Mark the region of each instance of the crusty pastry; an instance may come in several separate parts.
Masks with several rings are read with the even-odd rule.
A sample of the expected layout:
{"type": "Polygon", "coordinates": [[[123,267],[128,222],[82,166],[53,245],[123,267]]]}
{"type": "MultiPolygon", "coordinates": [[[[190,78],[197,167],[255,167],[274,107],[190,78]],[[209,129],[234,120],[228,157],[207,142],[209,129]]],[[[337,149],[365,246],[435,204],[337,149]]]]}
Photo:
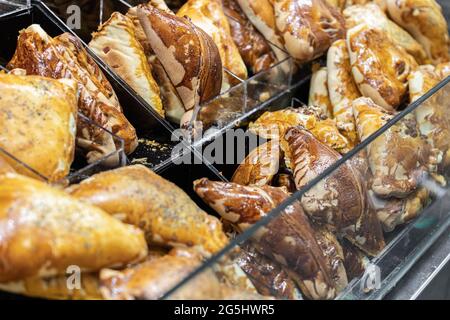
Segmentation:
{"type": "Polygon", "coordinates": [[[256,185],[261,186],[270,184],[273,178],[279,169],[281,156],[281,152],[278,140],[271,140],[253,150],[240,165],[232,177],[231,181],[242,185],[256,185]]]}
{"type": "Polygon", "coordinates": [[[135,90],[158,114],[164,117],[164,113],[159,88],[152,75],[151,69],[144,51],[135,34],[133,22],[127,17],[118,12],[114,12],[111,16],[110,19],[100,26],[97,32],[93,33],[89,47],[135,90]]]}
{"type": "Polygon", "coordinates": [[[260,294],[267,296],[273,296],[278,299],[299,300],[303,299],[302,295],[296,284],[289,276],[282,266],[275,261],[261,254],[249,240],[245,244],[241,245],[239,254],[236,258],[236,261],[240,267],[244,270],[255,286],[260,294]]]}
{"type": "Polygon", "coordinates": [[[341,39],[332,44],[328,51],[327,58],[327,70],[328,78],[327,84],[330,102],[332,106],[332,114],[341,133],[346,137],[349,142],[349,148],[351,149],[357,144],[359,140],[357,135],[355,122],[351,105],[352,101],[361,96],[354,80],[351,69],[350,60],[345,40],[341,39]]]}
{"type": "MultiPolygon", "coordinates": [[[[367,148],[367,155],[371,172],[373,176],[371,188],[377,195],[384,198],[389,197],[395,197],[404,198],[411,194],[418,186],[419,180],[424,172],[424,166],[428,163],[430,155],[429,147],[425,144],[418,131],[416,121],[413,115],[408,115],[386,131],[380,136],[369,144],[367,148]]],[[[358,129],[358,133],[362,142],[386,124],[394,116],[387,112],[368,98],[359,98],[353,102],[353,109],[358,129]]]]}
{"type": "MultiPolygon", "coordinates": [[[[125,153],[131,153],[137,146],[137,139],[135,130],[122,113],[116,96],[111,86],[99,68],[83,48],[81,42],[70,34],[66,33],[51,39],[39,25],[33,25],[21,31],[18,40],[17,50],[8,65],[8,69],[22,68],[30,75],[39,75],[56,79],[65,78],[76,80],[79,86],[80,94],[78,107],[80,112],[97,124],[123,139],[125,143],[125,153]]],[[[91,125],[87,125],[85,121],[79,120],[77,124],[77,144],[87,151],[87,158],[89,162],[93,162],[117,150],[120,146],[115,143],[112,136],[105,131],[91,125]]]]}
{"type": "Polygon", "coordinates": [[[0,148],[0,175],[3,174],[10,173],[14,173],[16,172],[13,168],[6,160],[7,157],[8,159],[8,155],[4,154],[2,150],[0,148]]]}
{"type": "Polygon", "coordinates": [[[378,197],[372,192],[370,192],[371,201],[377,213],[378,218],[382,224],[383,228],[385,232],[391,232],[398,226],[406,223],[417,217],[422,211],[429,199],[429,190],[423,187],[422,187],[406,198],[402,199],[395,198],[387,199],[382,199],[378,197]]]}
{"type": "MultiPolygon", "coordinates": [[[[172,289],[202,265],[201,257],[191,250],[181,249],[174,249],[169,254],[162,257],[153,259],[121,271],[117,271],[106,269],[102,270],[100,274],[101,282],[101,292],[106,299],[123,300],[154,300],[163,298],[172,289]]],[[[254,299],[258,300],[265,298],[257,294],[244,291],[233,288],[219,281],[218,276],[210,269],[208,269],[197,276],[181,287],[168,298],[171,300],[196,300],[200,299],[205,300],[254,299]]]]}
{"type": "MultiPolygon", "coordinates": [[[[444,173],[446,168],[450,165],[450,143],[449,139],[450,133],[450,112],[444,107],[446,104],[447,96],[444,89],[442,92],[438,92],[426,100],[414,111],[420,133],[425,137],[429,145],[433,148],[435,162],[430,164],[430,170],[433,175],[437,172],[444,173]]],[[[415,101],[424,95],[439,83],[440,79],[433,66],[429,65],[425,66],[421,66],[411,73],[408,79],[411,103],[415,101]]]]}
{"type": "Polygon", "coordinates": [[[330,100],[328,84],[328,72],[327,67],[321,67],[314,71],[311,78],[309,96],[308,105],[313,106],[319,107],[325,115],[329,117],[333,117],[333,108],[332,104],[330,100]]]}
{"type": "Polygon", "coordinates": [[[0,283],[0,289],[7,292],[26,296],[36,298],[58,300],[101,300],[103,298],[100,292],[100,283],[98,273],[82,273],[80,276],[80,287],[71,289],[67,284],[77,284],[71,281],[70,275],[66,276],[60,276],[45,278],[36,277],[7,283],[0,283]]]}
{"type": "Polygon", "coordinates": [[[119,267],[131,263],[139,261],[147,255],[147,245],[143,232],[132,226],[126,225],[113,218],[99,208],[83,203],[72,197],[39,181],[15,174],[0,175],[0,239],[0,282],[13,282],[32,277],[47,277],[65,274],[69,266],[76,265],[83,271],[96,271],[105,267],[119,267]]]}
{"type": "MultiPolygon", "coordinates": [[[[374,213],[367,204],[366,189],[360,171],[349,163],[342,164],[331,174],[324,178],[315,186],[302,196],[301,202],[305,211],[314,221],[327,226],[332,230],[345,237],[370,255],[375,255],[385,246],[381,226],[374,213]]],[[[312,134],[301,128],[290,128],[285,135],[290,150],[284,153],[293,167],[295,183],[299,190],[306,186],[342,157],[338,153],[315,138],[312,134]]]]}
{"type": "Polygon", "coordinates": [[[415,58],[418,63],[423,64],[428,62],[428,56],[421,44],[414,39],[409,33],[387,17],[386,13],[377,5],[373,3],[369,3],[365,5],[357,5],[348,7],[343,12],[346,22],[347,29],[350,29],[360,24],[368,24],[370,27],[379,29],[384,31],[391,41],[402,47],[415,58]]]}
{"type": "MultiPolygon", "coordinates": [[[[315,231],[311,226],[299,202],[295,202],[267,225],[253,234],[254,243],[258,251],[282,264],[301,289],[305,296],[311,299],[333,299],[337,293],[336,284],[342,279],[333,279],[332,274],[332,267],[329,263],[316,239],[315,231]]],[[[201,198],[224,218],[237,226],[243,231],[267,215],[277,206],[287,199],[290,195],[282,189],[268,186],[259,187],[253,186],[243,186],[232,183],[214,182],[207,179],[202,179],[194,182],[194,189],[201,198]]]]}
{"type": "Polygon", "coordinates": [[[370,261],[364,253],[352,244],[345,240],[341,242],[344,255],[344,264],[346,269],[348,280],[350,281],[356,278],[360,278],[365,271],[366,267],[370,262],[370,261]]]}
{"type": "Polygon", "coordinates": [[[282,38],[277,31],[274,8],[271,0],[237,0],[242,10],[251,22],[267,40],[271,45],[278,60],[283,61],[290,56],[284,51],[284,43],[282,38]]]}
{"type": "MultiPolygon", "coordinates": [[[[231,34],[231,30],[227,18],[224,13],[222,5],[222,0],[189,0],[177,11],[177,16],[182,17],[189,17],[191,21],[209,35],[213,40],[219,51],[223,67],[241,79],[247,79],[248,75],[247,69],[231,34]]],[[[233,76],[224,71],[222,86],[222,91],[226,91],[232,86],[241,82],[233,76]]]]}
{"type": "Polygon", "coordinates": [[[94,205],[119,218],[144,230],[149,242],[167,245],[174,244],[183,244],[189,246],[197,245],[210,252],[217,252],[227,244],[228,240],[222,229],[222,225],[218,219],[202,211],[180,188],[141,165],[136,165],[117,169],[95,175],[79,184],[69,187],[67,191],[73,196],[81,200],[94,205]]]}
{"type": "Polygon", "coordinates": [[[449,41],[448,26],[439,4],[434,0],[386,0],[386,2],[389,14],[394,21],[412,34],[417,41],[422,44],[431,60],[435,64],[446,62],[450,61],[449,50],[449,41]]]}
{"type": "Polygon", "coordinates": [[[239,50],[241,56],[248,68],[255,74],[268,69],[277,62],[275,54],[267,41],[256,29],[243,12],[236,0],[223,0],[223,9],[228,19],[231,30],[232,37],[239,50]]]}
{"type": "Polygon", "coordinates": [[[304,106],[299,108],[289,108],[273,112],[266,112],[253,123],[249,124],[249,131],[264,138],[280,140],[282,149],[284,143],[283,138],[287,130],[292,127],[301,126],[312,133],[319,140],[341,153],[345,153],[350,150],[348,140],[340,133],[334,120],[328,118],[322,113],[321,109],[311,106],[304,106]]]}
{"type": "MultiPolygon", "coordinates": [[[[35,76],[21,76],[0,74],[0,147],[2,148],[40,174],[51,182],[59,181],[68,175],[74,158],[76,131],[77,107],[77,82],[67,79],[57,80],[35,76]]],[[[3,158],[19,173],[36,178],[36,174],[11,158],[3,158]]]]}
{"type": "Polygon", "coordinates": [[[301,63],[309,61],[323,54],[335,40],[340,39],[345,37],[345,22],[340,12],[336,9],[328,4],[323,0],[273,0],[277,28],[279,33],[283,38],[284,46],[291,56],[298,60],[301,63]]]}
{"type": "Polygon", "coordinates": [[[361,24],[347,31],[347,42],[354,79],[361,93],[365,96],[370,98],[376,103],[388,111],[392,111],[398,108],[407,96],[407,78],[409,74],[417,65],[416,61],[402,48],[394,44],[382,31],[372,28],[366,24],[361,24]]]}
{"type": "Polygon", "coordinates": [[[196,106],[213,98],[219,94],[222,86],[222,65],[219,50],[212,39],[201,29],[185,18],[181,18],[165,11],[160,10],[150,5],[139,5],[137,11],[138,17],[154,52],[158,58],[179,95],[184,105],[185,111],[191,110],[196,106]]]}

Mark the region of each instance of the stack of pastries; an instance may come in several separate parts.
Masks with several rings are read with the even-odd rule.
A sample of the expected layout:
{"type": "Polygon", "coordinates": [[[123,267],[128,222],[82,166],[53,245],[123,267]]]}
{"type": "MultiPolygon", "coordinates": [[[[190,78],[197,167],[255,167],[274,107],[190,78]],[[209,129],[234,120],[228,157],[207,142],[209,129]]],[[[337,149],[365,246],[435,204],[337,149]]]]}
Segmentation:
{"type": "MultiPolygon", "coordinates": [[[[362,141],[367,139],[384,126],[404,107],[420,98],[449,75],[449,42],[447,24],[436,1],[387,1],[329,1],[342,15],[347,35],[329,43],[325,67],[316,66],[312,76],[308,105],[266,112],[249,126],[249,131],[268,141],[251,152],[238,168],[229,183],[201,179],[193,184],[197,194],[239,232],[243,232],[268,214],[297,190],[301,190],[362,141]]],[[[446,109],[446,92],[431,97],[413,112],[406,116],[316,185],[253,236],[245,248],[277,270],[277,275],[286,279],[284,287],[290,290],[276,290],[276,297],[294,298],[298,289],[308,299],[328,299],[336,297],[351,279],[362,274],[367,257],[378,255],[385,246],[384,232],[389,232],[418,216],[429,202],[431,196],[429,190],[422,185],[427,181],[445,186],[450,151],[448,142],[450,115],[446,109]]],[[[266,279],[266,286],[279,289],[270,279],[266,279]]],[[[240,259],[243,269],[247,270],[247,259],[240,259]]]]}

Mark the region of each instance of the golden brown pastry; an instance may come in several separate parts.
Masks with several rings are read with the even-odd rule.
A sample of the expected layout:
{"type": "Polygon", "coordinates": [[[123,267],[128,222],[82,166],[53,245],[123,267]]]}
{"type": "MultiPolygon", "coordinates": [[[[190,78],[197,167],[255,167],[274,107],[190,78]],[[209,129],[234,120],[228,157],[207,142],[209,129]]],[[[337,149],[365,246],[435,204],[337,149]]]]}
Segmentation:
{"type": "Polygon", "coordinates": [[[236,0],[245,14],[258,31],[262,34],[272,47],[276,56],[279,61],[283,61],[290,56],[284,51],[284,43],[282,37],[278,34],[277,29],[274,8],[271,0],[236,0]]]}
{"type": "Polygon", "coordinates": [[[347,31],[347,42],[354,79],[361,93],[365,96],[370,98],[376,103],[388,111],[392,111],[398,108],[407,96],[407,78],[409,74],[417,65],[413,57],[408,54],[404,49],[394,44],[382,31],[372,28],[366,24],[361,24],[347,31]]]}
{"type": "Polygon", "coordinates": [[[345,22],[340,12],[333,7],[329,5],[323,0],[274,0],[273,2],[278,32],[283,37],[284,45],[289,54],[301,63],[309,61],[316,58],[324,53],[334,41],[345,37],[345,22]]]}
{"type": "Polygon", "coordinates": [[[386,2],[389,14],[394,21],[408,31],[425,49],[429,57],[434,64],[448,62],[450,58],[449,53],[449,39],[447,23],[441,9],[440,5],[434,0],[386,0],[386,2]]]}
{"type": "Polygon", "coordinates": [[[311,106],[306,106],[298,108],[289,108],[273,112],[266,112],[257,120],[249,125],[249,131],[264,138],[271,139],[276,139],[281,141],[281,147],[284,148],[283,143],[283,138],[287,130],[292,127],[301,126],[312,133],[319,140],[341,153],[345,153],[350,150],[348,141],[339,131],[334,120],[329,119],[322,113],[321,109],[311,106]]]}
{"type": "MultiPolygon", "coordinates": [[[[68,175],[74,158],[77,114],[77,82],[68,79],[55,80],[38,76],[21,76],[0,74],[0,147],[45,177],[51,182],[59,181],[68,175]]],[[[29,176],[36,177],[34,173],[9,157],[4,157],[7,162],[19,173],[29,176]]]]}
{"type": "Polygon", "coordinates": [[[219,50],[212,39],[202,30],[187,19],[178,17],[164,11],[159,10],[150,5],[140,5],[137,10],[139,19],[154,52],[158,58],[179,95],[184,105],[185,111],[192,110],[195,106],[211,99],[219,94],[222,86],[222,63],[220,57],[219,50]]]}
{"type": "Polygon", "coordinates": [[[39,181],[15,174],[0,175],[0,225],[4,227],[0,229],[0,282],[13,282],[32,277],[47,277],[65,274],[68,266],[77,265],[83,271],[96,271],[105,267],[117,267],[142,260],[147,255],[147,246],[143,232],[134,227],[124,224],[110,216],[99,208],[83,203],[39,181]]]}
{"type": "Polygon", "coordinates": [[[80,288],[69,289],[68,283],[72,284],[70,276],[60,276],[45,278],[33,277],[35,278],[29,278],[15,282],[5,283],[0,283],[0,290],[1,290],[11,293],[23,295],[30,297],[57,300],[101,300],[103,298],[100,292],[100,283],[98,273],[82,273],[80,277],[80,288]]]}
{"type": "Polygon", "coordinates": [[[439,76],[440,80],[444,80],[446,78],[450,75],[450,62],[448,62],[446,63],[438,64],[436,67],[435,71],[438,76],[439,76]]]}
{"type": "MultiPolygon", "coordinates": [[[[433,95],[425,101],[414,111],[420,133],[424,136],[426,140],[433,150],[435,160],[434,163],[430,163],[430,170],[433,175],[437,172],[443,173],[450,164],[450,143],[449,139],[450,131],[450,113],[445,106],[447,102],[447,96],[444,90],[433,95]]],[[[440,82],[440,78],[433,66],[429,65],[420,67],[410,74],[409,79],[409,83],[410,99],[412,103],[424,95],[440,82]]]]}
{"type": "Polygon", "coordinates": [[[241,164],[235,172],[231,180],[232,182],[244,185],[256,185],[261,186],[270,184],[273,178],[278,171],[281,157],[281,152],[278,140],[271,140],[253,150],[241,164]]]}
{"type": "Polygon", "coordinates": [[[240,55],[250,70],[255,74],[268,69],[276,63],[277,61],[275,54],[267,41],[256,29],[243,12],[236,0],[223,0],[223,9],[228,19],[231,30],[232,37],[239,50],[240,55]]]}
{"type": "Polygon", "coordinates": [[[294,281],[289,276],[282,266],[275,261],[261,254],[251,242],[247,242],[241,246],[240,252],[236,260],[239,266],[244,270],[255,286],[260,294],[267,296],[273,296],[278,299],[299,300],[303,299],[302,295],[294,281]]]}
{"type": "MultiPolygon", "coordinates": [[[[115,271],[107,269],[103,270],[100,275],[102,285],[101,291],[106,299],[123,300],[154,300],[163,298],[166,294],[198,268],[200,267],[202,262],[199,256],[194,252],[181,249],[176,249],[171,251],[168,255],[148,261],[121,271],[115,271]]],[[[220,282],[218,278],[211,269],[208,269],[188,282],[169,297],[172,300],[183,299],[187,300],[208,299],[218,300],[237,299],[261,299],[263,297],[253,293],[240,292],[220,282]]]]}
{"type": "MultiPolygon", "coordinates": [[[[316,239],[316,235],[301,207],[300,203],[295,202],[280,215],[254,234],[253,241],[258,251],[283,265],[289,274],[297,283],[305,296],[311,299],[333,299],[338,292],[336,286],[343,279],[336,279],[332,277],[332,267],[329,263],[316,239]]],[[[244,230],[251,226],[262,218],[266,216],[276,207],[288,198],[289,194],[281,189],[268,186],[259,187],[253,186],[242,186],[234,183],[212,182],[205,178],[194,182],[194,188],[197,193],[205,202],[219,213],[223,218],[236,225],[239,229],[244,230]]]]}
{"type": "Polygon", "coordinates": [[[98,27],[98,31],[93,33],[89,47],[120,76],[160,115],[164,118],[164,113],[159,88],[152,75],[151,69],[144,51],[135,34],[133,22],[127,17],[118,12],[114,12],[108,21],[98,27]]]}
{"type": "MultiPolygon", "coordinates": [[[[231,34],[231,29],[222,7],[222,0],[188,0],[177,12],[177,17],[188,17],[196,26],[200,28],[211,37],[219,50],[220,57],[222,62],[222,66],[241,79],[246,79],[248,76],[247,69],[231,34]]],[[[228,88],[241,82],[229,74],[224,70],[222,86],[222,91],[229,89],[228,88]]]]}
{"type": "MultiPolygon", "coordinates": [[[[430,151],[421,138],[418,131],[416,122],[413,115],[409,115],[390,128],[367,146],[368,159],[373,179],[371,184],[371,188],[379,197],[398,197],[403,198],[409,195],[417,188],[419,180],[424,171],[424,165],[429,162],[430,151]]],[[[393,116],[377,105],[371,100],[367,98],[359,98],[353,102],[353,108],[361,142],[366,139],[387,123],[393,116]]]]}
{"type": "MultiPolygon", "coordinates": [[[[15,54],[8,65],[8,69],[21,68],[26,70],[28,75],[39,75],[56,79],[65,78],[73,79],[78,82],[80,93],[78,110],[95,123],[110,131],[124,140],[126,153],[131,153],[137,146],[137,139],[135,130],[123,114],[111,86],[99,68],[84,49],[78,39],[67,33],[51,39],[39,25],[32,25],[20,33],[15,54]]],[[[121,146],[116,145],[111,135],[105,131],[93,126],[89,126],[80,119],[77,124],[77,144],[87,151],[87,158],[89,162],[94,162],[100,158],[110,154],[121,146]]]]}
{"type": "Polygon", "coordinates": [[[159,176],[144,166],[135,165],[97,174],[77,185],[69,187],[67,191],[73,196],[85,202],[92,204],[121,219],[125,222],[136,226],[145,231],[148,241],[164,245],[177,244],[183,244],[189,246],[199,246],[210,252],[217,252],[227,244],[228,240],[222,229],[220,221],[204,212],[190,199],[188,195],[175,185],[159,176]]]}
{"type": "Polygon", "coordinates": [[[322,67],[313,72],[311,79],[309,95],[308,105],[313,106],[319,107],[322,111],[322,113],[329,117],[333,117],[333,108],[332,104],[330,100],[328,84],[328,71],[326,67],[322,67]]]}
{"type": "MultiPolygon", "coordinates": [[[[367,204],[366,197],[366,190],[360,172],[350,164],[346,163],[342,165],[331,174],[324,178],[315,186],[304,194],[301,200],[304,210],[313,220],[326,225],[334,231],[345,236],[353,243],[371,255],[375,255],[385,246],[380,224],[367,204]]],[[[315,138],[312,134],[301,128],[292,128],[287,131],[285,138],[288,144],[289,150],[285,153],[293,169],[296,186],[299,191],[342,157],[338,153],[315,138]]]]}
{"type": "Polygon", "coordinates": [[[370,261],[364,254],[361,250],[360,250],[347,241],[345,239],[342,243],[342,247],[344,255],[344,263],[349,281],[350,281],[356,278],[360,278],[364,273],[367,265],[370,261]]]}
{"type": "Polygon", "coordinates": [[[351,105],[352,101],[361,96],[353,78],[347,46],[345,40],[341,39],[332,44],[328,51],[327,58],[327,70],[328,75],[327,84],[330,102],[332,106],[332,114],[341,133],[346,137],[349,142],[349,149],[352,149],[359,141],[356,130],[355,122],[351,105]]]}
{"type": "Polygon", "coordinates": [[[346,20],[346,26],[348,30],[360,24],[366,24],[373,28],[374,28],[384,31],[391,41],[402,47],[415,58],[418,63],[423,64],[428,62],[427,54],[421,44],[414,39],[410,34],[401,27],[387,17],[386,13],[377,5],[373,3],[369,3],[364,5],[357,5],[348,7],[342,12],[346,20]]]}
{"type": "Polygon", "coordinates": [[[340,11],[344,8],[346,0],[324,0],[331,6],[332,6],[340,11]]]}
{"type": "Polygon", "coordinates": [[[389,199],[383,199],[378,197],[372,192],[370,192],[372,203],[385,232],[391,232],[398,226],[406,223],[419,216],[429,199],[429,190],[425,188],[419,188],[418,190],[406,198],[402,199],[393,198],[389,199]]]}

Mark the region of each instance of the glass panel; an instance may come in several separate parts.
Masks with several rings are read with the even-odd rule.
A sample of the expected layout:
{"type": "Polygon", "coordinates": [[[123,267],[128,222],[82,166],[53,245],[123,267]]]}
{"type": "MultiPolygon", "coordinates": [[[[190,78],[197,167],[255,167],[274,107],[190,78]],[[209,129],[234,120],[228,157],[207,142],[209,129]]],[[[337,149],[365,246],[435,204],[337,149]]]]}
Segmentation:
{"type": "Polygon", "coordinates": [[[30,0],[13,0],[15,1],[0,0],[0,17],[7,15],[22,9],[30,6],[30,0]]]}
{"type": "Polygon", "coordinates": [[[233,241],[220,253],[209,259],[165,295],[165,299],[234,299],[238,298],[259,299],[270,296],[283,299],[382,299],[389,291],[439,236],[448,231],[450,223],[450,188],[447,182],[450,171],[450,110],[448,105],[450,90],[450,77],[400,113],[390,116],[363,98],[353,105],[363,143],[343,157],[321,143],[303,128],[291,128],[286,136],[284,150],[293,168],[291,179],[299,190],[289,196],[290,183],[279,183],[286,188],[245,186],[199,179],[195,184],[196,193],[221,215],[229,232],[235,234],[233,241]]]}

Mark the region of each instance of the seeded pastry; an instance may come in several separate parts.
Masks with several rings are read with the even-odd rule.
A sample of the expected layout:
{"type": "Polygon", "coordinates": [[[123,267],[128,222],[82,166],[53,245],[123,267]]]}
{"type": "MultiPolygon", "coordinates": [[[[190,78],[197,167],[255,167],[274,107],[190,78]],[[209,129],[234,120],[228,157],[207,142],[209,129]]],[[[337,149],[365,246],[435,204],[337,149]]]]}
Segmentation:
{"type": "Polygon", "coordinates": [[[88,46],[115,71],[159,114],[164,118],[164,112],[160,95],[159,87],[153,78],[150,66],[145,55],[143,48],[136,38],[133,22],[127,17],[115,11],[108,21],[99,27],[98,31],[94,33],[91,41],[88,46]]]}

